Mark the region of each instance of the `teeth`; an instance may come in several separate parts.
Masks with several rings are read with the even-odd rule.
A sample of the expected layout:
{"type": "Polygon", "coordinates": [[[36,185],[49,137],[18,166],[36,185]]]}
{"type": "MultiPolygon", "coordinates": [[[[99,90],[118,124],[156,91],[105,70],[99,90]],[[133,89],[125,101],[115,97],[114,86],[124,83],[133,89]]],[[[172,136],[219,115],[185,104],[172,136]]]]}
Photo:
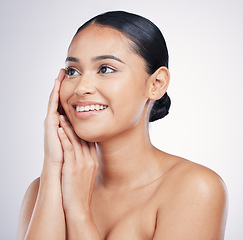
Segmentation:
{"type": "Polygon", "coordinates": [[[107,106],[101,105],[96,104],[98,105],[94,105],[80,106],[76,106],[76,110],[77,112],[92,111],[96,110],[96,111],[105,109],[106,107],[107,109],[107,106]]]}

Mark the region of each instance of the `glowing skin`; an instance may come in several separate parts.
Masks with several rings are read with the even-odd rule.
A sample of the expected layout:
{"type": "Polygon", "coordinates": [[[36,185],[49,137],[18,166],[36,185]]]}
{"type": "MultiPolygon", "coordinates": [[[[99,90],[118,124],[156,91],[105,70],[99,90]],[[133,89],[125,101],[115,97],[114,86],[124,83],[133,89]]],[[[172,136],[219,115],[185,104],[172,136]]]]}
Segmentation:
{"type": "Polygon", "coordinates": [[[151,144],[148,131],[148,116],[152,101],[160,98],[167,90],[169,79],[169,70],[162,66],[151,75],[147,74],[144,61],[131,50],[131,42],[119,32],[111,28],[94,25],[90,25],[75,36],[68,51],[66,65],[66,76],[64,69],[61,70],[50,97],[47,116],[45,122],[45,134],[44,163],[41,177],[32,183],[26,194],[21,211],[18,238],[27,240],[52,239],[118,240],[123,239],[169,240],[176,239],[185,240],[206,239],[223,240],[227,211],[227,197],[225,187],[219,176],[209,169],[181,158],[168,154],[157,149],[151,144]],[[59,98],[71,124],[57,112],[59,98]]]}
{"type": "Polygon", "coordinates": [[[127,130],[135,127],[140,121],[146,110],[145,105],[149,103],[145,95],[146,86],[146,82],[148,75],[145,70],[145,64],[142,58],[136,55],[131,49],[130,42],[119,32],[110,28],[106,28],[94,25],[86,28],[76,35],[72,42],[67,55],[71,60],[74,58],[80,62],[72,61],[66,61],[67,73],[72,76],[66,76],[61,87],[60,98],[64,109],[75,131],[79,137],[88,141],[102,141],[127,130]],[[83,102],[90,101],[100,103],[108,107],[84,121],[80,121],[75,115],[75,110],[72,104],[77,101],[83,102]],[[113,59],[108,56],[113,56],[119,60],[113,59]],[[106,55],[106,59],[101,58],[106,55]]]}

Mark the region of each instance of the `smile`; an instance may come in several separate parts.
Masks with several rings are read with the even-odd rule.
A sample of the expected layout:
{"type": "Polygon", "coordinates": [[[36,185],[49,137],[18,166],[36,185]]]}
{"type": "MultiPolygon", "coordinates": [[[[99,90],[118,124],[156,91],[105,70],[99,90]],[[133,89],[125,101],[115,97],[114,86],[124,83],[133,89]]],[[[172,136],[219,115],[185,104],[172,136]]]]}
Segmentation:
{"type": "Polygon", "coordinates": [[[97,111],[102,110],[107,108],[108,106],[96,104],[97,105],[93,105],[79,106],[75,106],[76,111],[78,112],[82,112],[97,111]]]}

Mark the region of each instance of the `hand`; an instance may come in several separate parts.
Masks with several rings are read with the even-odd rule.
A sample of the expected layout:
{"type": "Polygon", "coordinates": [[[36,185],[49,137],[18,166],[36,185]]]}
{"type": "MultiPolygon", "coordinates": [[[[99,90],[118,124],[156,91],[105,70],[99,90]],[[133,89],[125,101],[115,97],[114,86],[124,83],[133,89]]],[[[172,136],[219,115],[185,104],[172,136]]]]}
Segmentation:
{"type": "Polygon", "coordinates": [[[98,169],[98,162],[95,143],[88,143],[78,137],[73,130],[67,120],[65,120],[64,116],[60,116],[60,123],[61,127],[58,132],[59,137],[62,145],[64,156],[64,161],[62,171],[62,183],[63,205],[66,217],[67,215],[71,216],[79,214],[84,214],[86,217],[91,214],[90,207],[92,195],[97,173],[98,169]]]}
{"type": "Polygon", "coordinates": [[[24,224],[24,227],[22,231],[25,235],[20,239],[57,239],[62,240],[66,239],[66,225],[62,202],[61,175],[61,171],[63,163],[63,153],[61,143],[58,136],[59,120],[59,113],[57,112],[59,97],[60,86],[65,74],[65,70],[61,69],[57,78],[49,99],[48,110],[45,122],[44,151],[44,163],[42,172],[39,180],[29,188],[25,197],[25,200],[22,220],[24,224]]]}
{"type": "Polygon", "coordinates": [[[45,129],[44,134],[44,169],[46,164],[47,166],[48,164],[48,169],[53,166],[58,168],[61,169],[63,162],[63,153],[60,141],[58,136],[59,120],[60,115],[57,110],[58,109],[59,95],[61,83],[63,80],[65,76],[65,69],[61,69],[57,78],[55,81],[55,83],[49,99],[48,110],[44,125],[45,129]]]}

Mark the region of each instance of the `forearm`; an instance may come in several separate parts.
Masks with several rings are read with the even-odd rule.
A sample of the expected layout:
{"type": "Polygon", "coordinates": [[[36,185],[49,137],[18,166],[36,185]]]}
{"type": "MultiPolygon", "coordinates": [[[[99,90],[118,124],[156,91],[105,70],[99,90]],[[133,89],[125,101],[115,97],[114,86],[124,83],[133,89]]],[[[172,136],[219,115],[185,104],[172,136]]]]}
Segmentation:
{"type": "Polygon", "coordinates": [[[79,215],[76,211],[76,214],[74,214],[66,215],[67,227],[67,232],[68,240],[101,240],[101,238],[97,228],[91,214],[85,214],[79,213],[79,215]]]}
{"type": "Polygon", "coordinates": [[[31,219],[26,236],[25,235],[25,240],[41,240],[51,239],[65,240],[65,219],[62,204],[61,184],[60,179],[60,173],[54,171],[50,172],[43,171],[40,178],[40,182],[39,191],[36,203],[31,219]]]}

